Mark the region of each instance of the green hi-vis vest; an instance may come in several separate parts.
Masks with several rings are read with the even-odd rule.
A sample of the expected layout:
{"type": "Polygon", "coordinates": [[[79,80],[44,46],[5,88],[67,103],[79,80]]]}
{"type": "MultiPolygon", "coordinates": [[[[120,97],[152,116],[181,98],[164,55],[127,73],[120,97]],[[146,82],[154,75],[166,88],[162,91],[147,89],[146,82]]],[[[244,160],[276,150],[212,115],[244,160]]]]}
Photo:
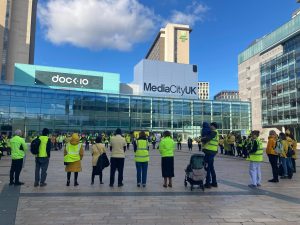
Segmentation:
{"type": "Polygon", "coordinates": [[[69,142],[66,147],[67,154],[68,155],[64,156],[64,162],[73,162],[80,161],[80,154],[81,144],[73,145],[72,146],[69,142]]]}
{"type": "Polygon", "coordinates": [[[219,132],[216,130],[215,129],[216,135],[212,140],[211,140],[204,145],[203,149],[204,149],[216,152],[218,151],[219,137],[219,132]]]}
{"type": "MultiPolygon", "coordinates": [[[[257,139],[255,141],[257,142],[258,148],[256,152],[252,153],[250,153],[248,158],[247,159],[248,161],[257,162],[262,162],[263,160],[263,148],[261,140],[257,139]]],[[[253,146],[254,140],[251,145],[251,149],[253,146]]]]}
{"type": "Polygon", "coordinates": [[[148,145],[147,140],[137,140],[137,149],[135,153],[135,162],[148,162],[149,160],[149,156],[148,145]]]}

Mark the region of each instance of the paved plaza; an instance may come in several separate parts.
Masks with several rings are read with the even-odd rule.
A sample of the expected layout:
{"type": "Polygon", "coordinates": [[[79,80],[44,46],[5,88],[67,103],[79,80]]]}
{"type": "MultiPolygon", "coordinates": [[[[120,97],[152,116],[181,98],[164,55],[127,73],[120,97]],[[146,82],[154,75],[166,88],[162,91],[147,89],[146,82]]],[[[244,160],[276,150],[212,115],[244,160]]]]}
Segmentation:
{"type": "MultiPolygon", "coordinates": [[[[200,224],[231,225],[243,224],[248,225],[289,225],[300,224],[300,167],[292,180],[283,180],[276,184],[267,182],[271,177],[271,169],[268,163],[262,164],[263,181],[261,189],[249,189],[248,162],[241,159],[217,155],[215,164],[219,187],[202,191],[198,189],[191,192],[190,189],[184,187],[184,171],[191,155],[184,144],[183,151],[176,151],[175,162],[175,176],[172,188],[163,189],[160,166],[160,157],[157,150],[151,150],[151,160],[149,165],[147,187],[143,188],[136,187],[136,174],[132,148],[127,153],[124,172],[124,187],[109,188],[109,169],[104,169],[104,185],[96,181],[93,187],[90,183],[91,171],[91,153],[86,151],[83,160],[83,170],[79,175],[79,187],[66,187],[66,175],[64,171],[62,151],[52,153],[48,171],[47,186],[34,188],[34,158],[29,152],[25,162],[25,167],[21,174],[21,181],[25,182],[24,187],[8,187],[10,163],[10,159],[4,157],[0,162],[0,190],[2,190],[0,197],[0,225],[52,225],[56,224],[64,225],[122,224],[151,225],[180,225],[200,224]]],[[[193,154],[197,152],[196,146],[194,146],[193,154]]],[[[73,184],[73,176],[70,183],[73,184]]]]}

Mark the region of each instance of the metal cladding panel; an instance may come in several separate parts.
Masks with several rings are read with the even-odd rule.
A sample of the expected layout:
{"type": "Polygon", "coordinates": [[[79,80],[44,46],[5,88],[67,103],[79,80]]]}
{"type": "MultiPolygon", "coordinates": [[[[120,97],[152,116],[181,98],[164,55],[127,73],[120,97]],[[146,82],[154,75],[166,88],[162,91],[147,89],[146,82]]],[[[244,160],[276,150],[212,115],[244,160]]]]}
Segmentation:
{"type": "Polygon", "coordinates": [[[120,86],[120,75],[115,73],[111,73],[91,71],[62,68],[52,67],[39,66],[23,64],[15,64],[15,76],[14,83],[17,84],[31,86],[46,86],[51,88],[76,90],[85,91],[98,92],[119,94],[120,86]]]}
{"type": "Polygon", "coordinates": [[[139,85],[140,89],[140,94],[146,96],[155,96],[168,97],[181,98],[198,99],[197,91],[198,73],[193,71],[193,65],[164,62],[152,60],[142,60],[136,67],[135,73],[135,77],[140,79],[135,79],[134,83],[139,85]]]}

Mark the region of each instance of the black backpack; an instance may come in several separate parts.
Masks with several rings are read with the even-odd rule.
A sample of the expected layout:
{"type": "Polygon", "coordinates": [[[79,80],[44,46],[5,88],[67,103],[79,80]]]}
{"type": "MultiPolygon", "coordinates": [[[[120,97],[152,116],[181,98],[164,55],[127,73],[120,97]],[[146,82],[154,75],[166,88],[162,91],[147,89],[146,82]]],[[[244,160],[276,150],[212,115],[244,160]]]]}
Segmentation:
{"type": "Polygon", "coordinates": [[[33,155],[35,155],[39,154],[39,147],[41,143],[41,139],[40,141],[39,137],[35,138],[31,143],[31,145],[30,150],[33,155]]]}

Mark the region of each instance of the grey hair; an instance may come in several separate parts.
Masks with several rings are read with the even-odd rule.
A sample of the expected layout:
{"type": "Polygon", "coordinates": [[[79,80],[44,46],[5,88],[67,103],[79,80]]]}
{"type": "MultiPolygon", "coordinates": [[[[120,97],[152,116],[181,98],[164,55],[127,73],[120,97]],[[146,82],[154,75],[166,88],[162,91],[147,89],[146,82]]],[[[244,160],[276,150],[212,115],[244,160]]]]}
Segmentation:
{"type": "Polygon", "coordinates": [[[276,135],[276,131],[275,130],[271,130],[269,133],[269,135],[276,135]]]}
{"type": "Polygon", "coordinates": [[[22,135],[22,131],[19,129],[18,128],[15,132],[15,135],[19,135],[18,136],[22,135]]]}

